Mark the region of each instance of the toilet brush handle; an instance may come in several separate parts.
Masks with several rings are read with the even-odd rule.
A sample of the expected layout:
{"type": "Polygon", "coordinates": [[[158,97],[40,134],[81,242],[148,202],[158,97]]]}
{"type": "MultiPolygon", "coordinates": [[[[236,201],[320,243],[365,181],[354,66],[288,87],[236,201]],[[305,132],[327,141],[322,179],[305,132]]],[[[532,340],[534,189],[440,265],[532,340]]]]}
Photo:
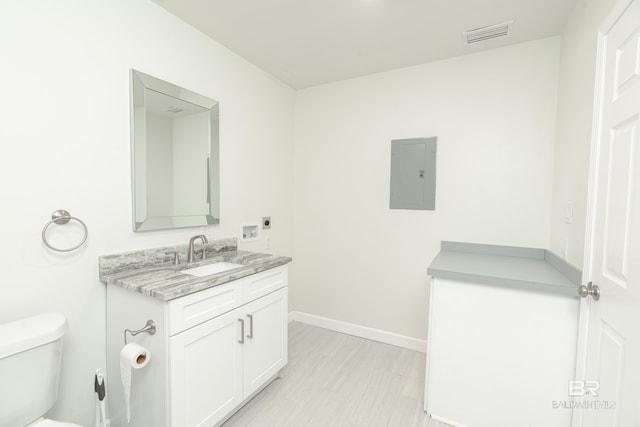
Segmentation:
{"type": "Polygon", "coordinates": [[[105,427],[107,426],[106,419],[106,411],[104,398],[103,400],[99,402],[100,410],[100,427],[105,427]]]}
{"type": "Polygon", "coordinates": [[[105,392],[104,375],[100,369],[97,369],[95,373],[94,382],[94,390],[96,394],[96,416],[95,427],[106,427],[105,410],[105,392]]]}

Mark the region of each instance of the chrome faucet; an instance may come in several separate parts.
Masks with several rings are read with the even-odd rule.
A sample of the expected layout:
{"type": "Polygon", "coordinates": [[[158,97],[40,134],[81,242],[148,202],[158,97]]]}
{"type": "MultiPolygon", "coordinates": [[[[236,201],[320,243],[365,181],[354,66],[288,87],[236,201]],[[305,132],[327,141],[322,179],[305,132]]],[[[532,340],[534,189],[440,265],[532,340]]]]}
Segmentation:
{"type": "Polygon", "coordinates": [[[194,244],[195,240],[200,239],[201,239],[203,246],[202,253],[202,257],[201,259],[205,260],[205,251],[206,249],[205,244],[208,243],[206,236],[202,235],[196,235],[191,238],[189,242],[187,262],[193,262],[194,260],[194,244]]]}

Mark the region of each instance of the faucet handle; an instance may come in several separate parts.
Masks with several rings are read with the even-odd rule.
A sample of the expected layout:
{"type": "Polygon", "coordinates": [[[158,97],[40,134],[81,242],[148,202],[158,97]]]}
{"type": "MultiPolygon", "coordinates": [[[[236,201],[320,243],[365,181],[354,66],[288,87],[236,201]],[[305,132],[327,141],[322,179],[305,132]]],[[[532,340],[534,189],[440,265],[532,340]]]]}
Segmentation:
{"type": "Polygon", "coordinates": [[[180,264],[180,260],[179,253],[177,252],[169,252],[164,254],[168,257],[170,257],[169,259],[165,258],[165,260],[172,260],[173,264],[174,265],[178,265],[180,264]]]}

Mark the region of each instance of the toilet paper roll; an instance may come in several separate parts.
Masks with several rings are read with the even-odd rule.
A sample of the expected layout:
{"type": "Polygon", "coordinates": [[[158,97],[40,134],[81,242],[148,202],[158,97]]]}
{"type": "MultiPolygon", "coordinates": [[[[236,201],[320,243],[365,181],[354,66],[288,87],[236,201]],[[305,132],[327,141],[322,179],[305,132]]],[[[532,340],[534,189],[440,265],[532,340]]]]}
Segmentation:
{"type": "Polygon", "coordinates": [[[149,363],[151,356],[150,351],[137,343],[129,343],[123,347],[120,353],[120,362],[121,380],[124,392],[125,406],[127,422],[130,422],[130,404],[131,382],[131,377],[132,369],[140,369],[145,367],[149,363]]]}

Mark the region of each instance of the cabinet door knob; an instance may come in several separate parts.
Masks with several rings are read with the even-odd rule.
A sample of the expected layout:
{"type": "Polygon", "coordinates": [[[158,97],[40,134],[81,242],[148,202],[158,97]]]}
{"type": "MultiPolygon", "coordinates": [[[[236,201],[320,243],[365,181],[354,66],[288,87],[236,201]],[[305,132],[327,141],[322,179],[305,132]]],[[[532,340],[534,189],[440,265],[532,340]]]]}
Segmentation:
{"type": "Polygon", "coordinates": [[[240,321],[241,329],[240,340],[238,340],[238,343],[243,344],[244,344],[244,336],[245,332],[244,323],[244,319],[238,319],[239,323],[240,321]]]}
{"type": "Polygon", "coordinates": [[[247,338],[253,339],[253,315],[249,314],[247,316],[249,320],[249,333],[247,336],[247,338]]]}

